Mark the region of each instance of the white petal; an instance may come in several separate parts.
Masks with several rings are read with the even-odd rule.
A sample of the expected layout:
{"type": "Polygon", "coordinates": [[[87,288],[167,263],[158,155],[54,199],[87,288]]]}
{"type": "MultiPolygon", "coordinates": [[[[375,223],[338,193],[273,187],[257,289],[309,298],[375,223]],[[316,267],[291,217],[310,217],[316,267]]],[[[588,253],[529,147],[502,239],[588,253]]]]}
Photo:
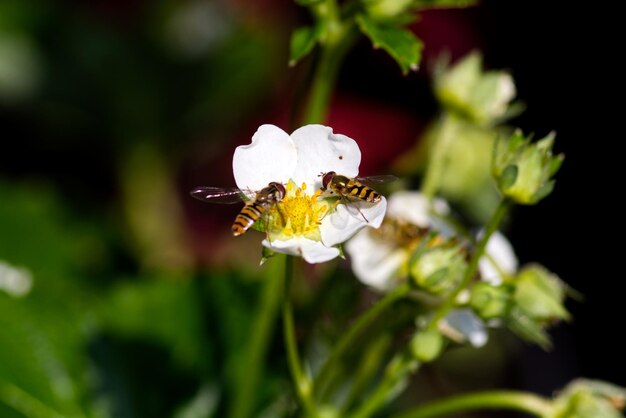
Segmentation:
{"type": "Polygon", "coordinates": [[[456,337],[449,332],[457,333],[457,337],[462,336],[463,340],[468,340],[473,347],[481,347],[485,345],[488,339],[488,335],[483,322],[469,309],[458,309],[451,312],[444,318],[442,330],[443,332],[453,339],[456,337]]]}
{"type": "Polygon", "coordinates": [[[283,241],[271,240],[271,246],[267,239],[262,242],[264,246],[279,252],[298,256],[302,256],[304,260],[311,264],[325,262],[335,258],[341,254],[338,249],[334,247],[327,247],[320,242],[304,238],[295,238],[287,241],[283,241]]]}
{"type": "Polygon", "coordinates": [[[348,177],[356,177],[361,159],[361,153],[357,144],[354,140],[346,136],[332,133],[332,128],[321,125],[306,125],[293,132],[291,137],[297,149],[298,157],[298,164],[292,177],[296,184],[306,183],[311,187],[310,191],[313,192],[321,186],[321,173],[332,171],[348,177]]]}
{"type": "Polygon", "coordinates": [[[362,228],[369,227],[378,228],[382,223],[387,207],[387,200],[383,197],[381,201],[375,204],[364,202],[350,202],[346,204],[339,204],[334,212],[324,218],[320,227],[321,238],[323,243],[327,246],[332,246],[346,241],[362,228]]]}
{"type": "Polygon", "coordinates": [[[265,187],[271,182],[287,183],[291,177],[297,164],[297,151],[289,135],[281,129],[273,125],[266,124],[259,127],[253,136],[251,144],[237,147],[233,157],[233,172],[237,186],[244,190],[259,190],[265,187]]]}
{"type": "MultiPolygon", "coordinates": [[[[503,280],[498,269],[509,275],[515,274],[518,266],[518,260],[510,243],[504,235],[497,231],[490,237],[485,251],[488,257],[484,256],[479,260],[479,271],[483,280],[493,285],[500,285],[503,280]],[[494,266],[494,262],[499,267],[494,266]]],[[[482,235],[483,231],[481,230],[478,235],[479,239],[482,235]]]]}
{"type": "Polygon", "coordinates": [[[16,267],[4,262],[0,261],[0,290],[4,291],[11,296],[18,298],[27,295],[31,290],[33,283],[32,275],[27,269],[16,267]]]}
{"type": "Polygon", "coordinates": [[[440,226],[444,229],[439,220],[433,215],[445,216],[449,214],[450,210],[448,204],[443,200],[436,197],[433,201],[432,208],[427,198],[419,192],[405,191],[399,191],[390,196],[388,214],[394,217],[424,228],[431,227],[441,231],[440,226]]]}
{"type": "Polygon", "coordinates": [[[407,252],[389,245],[385,244],[379,240],[372,238],[369,230],[362,230],[345,244],[346,251],[350,257],[352,269],[357,278],[363,283],[383,292],[393,289],[398,283],[398,272],[402,266],[407,260],[408,256],[407,252]]]}

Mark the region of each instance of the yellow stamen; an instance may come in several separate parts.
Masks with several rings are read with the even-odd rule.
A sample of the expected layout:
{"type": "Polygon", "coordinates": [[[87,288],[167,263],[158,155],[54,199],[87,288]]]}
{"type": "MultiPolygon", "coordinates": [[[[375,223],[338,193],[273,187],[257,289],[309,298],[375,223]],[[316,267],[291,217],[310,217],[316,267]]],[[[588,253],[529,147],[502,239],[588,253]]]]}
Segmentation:
{"type": "Polygon", "coordinates": [[[322,220],[328,211],[328,206],[322,199],[318,200],[321,193],[319,190],[311,195],[307,195],[305,191],[307,187],[305,182],[300,188],[291,180],[285,187],[287,192],[283,199],[269,210],[269,233],[272,240],[286,240],[300,236],[315,240],[321,240],[319,226],[322,220]]]}

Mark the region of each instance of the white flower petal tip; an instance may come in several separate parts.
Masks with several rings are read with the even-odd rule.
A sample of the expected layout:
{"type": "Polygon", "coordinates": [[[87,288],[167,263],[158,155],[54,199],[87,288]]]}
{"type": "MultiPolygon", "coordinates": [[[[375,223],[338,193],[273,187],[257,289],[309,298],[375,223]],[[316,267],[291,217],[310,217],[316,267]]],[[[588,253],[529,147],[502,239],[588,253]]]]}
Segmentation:
{"type": "MultiPolygon", "coordinates": [[[[514,275],[518,268],[518,260],[511,244],[507,238],[497,230],[490,238],[486,247],[486,255],[479,260],[479,270],[482,280],[495,286],[501,285],[504,280],[503,275],[514,275]]],[[[479,239],[483,235],[482,229],[478,234],[479,239]]]]}
{"type": "Polygon", "coordinates": [[[358,233],[349,241],[345,244],[345,248],[350,256],[351,264],[353,270],[357,278],[363,283],[381,292],[386,292],[392,290],[396,285],[399,279],[398,273],[402,266],[406,261],[406,252],[402,249],[398,249],[388,245],[383,245],[371,236],[370,230],[363,230],[358,233]]]}
{"type": "Polygon", "coordinates": [[[281,129],[273,125],[266,124],[259,127],[253,136],[250,144],[237,147],[233,157],[233,172],[237,186],[241,189],[255,191],[264,188],[271,182],[287,183],[292,175],[297,164],[297,153],[295,145],[289,135],[281,129]]]}
{"type": "Polygon", "coordinates": [[[382,224],[387,208],[387,200],[383,197],[380,202],[374,204],[363,202],[351,202],[344,204],[340,204],[332,215],[323,221],[320,229],[322,240],[326,245],[331,246],[336,245],[347,240],[364,227],[378,228],[382,224]]]}
{"type": "Polygon", "coordinates": [[[449,215],[450,209],[446,201],[442,199],[438,198],[433,199],[431,204],[428,198],[419,192],[411,191],[401,191],[393,194],[389,199],[388,215],[421,227],[426,228],[431,227],[439,230],[444,233],[451,228],[442,222],[438,218],[449,215]]]}
{"type": "Polygon", "coordinates": [[[294,181],[298,184],[305,182],[316,188],[320,188],[321,182],[320,174],[333,171],[348,177],[357,177],[361,158],[361,153],[356,141],[344,135],[334,134],[331,128],[323,125],[306,125],[293,132],[291,136],[296,147],[299,159],[296,169],[292,176],[294,181]],[[314,184],[308,183],[314,178],[314,184]]]}
{"type": "Polygon", "coordinates": [[[328,247],[318,241],[311,240],[306,238],[295,238],[287,241],[271,241],[271,243],[266,239],[261,243],[266,247],[278,252],[296,256],[300,256],[308,263],[313,264],[327,262],[341,255],[339,249],[332,247],[328,247]]]}
{"type": "Polygon", "coordinates": [[[484,324],[470,309],[458,309],[449,313],[439,325],[440,331],[445,335],[451,339],[458,342],[463,342],[468,341],[474,348],[479,348],[485,345],[488,339],[488,334],[484,324]]]}

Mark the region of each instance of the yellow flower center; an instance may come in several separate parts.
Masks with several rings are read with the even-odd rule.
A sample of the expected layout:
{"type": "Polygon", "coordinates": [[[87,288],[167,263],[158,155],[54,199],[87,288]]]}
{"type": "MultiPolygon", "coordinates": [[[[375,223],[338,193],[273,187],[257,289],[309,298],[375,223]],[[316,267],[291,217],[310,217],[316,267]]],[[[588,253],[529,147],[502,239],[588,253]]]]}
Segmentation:
{"type": "Polygon", "coordinates": [[[328,213],[329,207],[322,199],[317,200],[322,192],[317,191],[312,195],[307,195],[305,192],[307,186],[303,182],[300,188],[291,180],[286,186],[286,194],[280,202],[272,206],[269,213],[269,221],[270,225],[269,229],[270,239],[287,240],[298,236],[302,236],[310,239],[320,241],[321,239],[319,227],[324,216],[328,213]]]}

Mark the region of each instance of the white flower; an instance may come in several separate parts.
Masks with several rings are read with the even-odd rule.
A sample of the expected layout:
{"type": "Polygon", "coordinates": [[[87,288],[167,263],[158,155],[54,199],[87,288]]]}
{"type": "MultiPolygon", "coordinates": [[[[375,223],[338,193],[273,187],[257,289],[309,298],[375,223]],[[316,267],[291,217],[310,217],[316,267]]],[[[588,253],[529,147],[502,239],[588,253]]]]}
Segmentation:
{"type": "Polygon", "coordinates": [[[277,182],[285,185],[287,192],[282,201],[270,208],[267,231],[268,237],[263,241],[263,245],[278,252],[301,256],[309,263],[325,262],[338,256],[341,252],[335,246],[345,241],[366,226],[377,228],[382,222],[387,205],[385,199],[375,205],[363,202],[343,204],[335,199],[320,199],[321,173],[332,171],[348,177],[357,177],[361,156],[359,148],[354,140],[346,136],[333,133],[330,127],[319,125],[306,125],[296,130],[290,135],[274,125],[261,125],[253,136],[251,144],[238,147],[233,156],[233,172],[237,186],[243,190],[261,190],[271,182],[277,182]]]}
{"type": "MultiPolygon", "coordinates": [[[[395,242],[382,239],[373,232],[368,230],[364,230],[358,234],[344,246],[350,257],[354,273],[361,282],[381,291],[389,291],[405,278],[409,259],[414,247],[399,244],[395,242]]],[[[422,228],[428,228],[439,233],[445,237],[451,237],[454,233],[453,229],[443,218],[450,213],[449,207],[443,199],[434,199],[431,208],[428,199],[419,192],[409,191],[397,192],[389,197],[387,214],[388,218],[394,218],[422,228]]],[[[510,243],[501,233],[497,232],[491,236],[486,249],[486,255],[479,260],[479,271],[483,279],[492,284],[497,285],[501,283],[504,275],[512,275],[516,272],[518,263],[510,243]]]]}
{"type": "Polygon", "coordinates": [[[31,291],[33,279],[30,272],[23,268],[17,268],[0,260],[0,290],[4,291],[12,297],[21,297],[26,295],[31,291]]]}
{"type": "MultiPolygon", "coordinates": [[[[490,236],[486,249],[486,255],[479,260],[479,270],[481,279],[495,286],[502,284],[505,276],[513,276],[517,271],[518,265],[518,261],[511,244],[504,235],[497,231],[490,236]]],[[[478,238],[482,237],[483,230],[478,234],[478,238]]]]}
{"type": "MultiPolygon", "coordinates": [[[[413,248],[400,245],[390,240],[384,240],[367,230],[363,230],[345,245],[346,250],[350,257],[353,271],[360,281],[380,291],[389,291],[404,279],[402,271],[406,269],[412,249],[413,248]]],[[[388,206],[387,215],[389,219],[393,218],[421,228],[429,228],[445,235],[451,235],[452,229],[441,218],[449,213],[450,209],[445,201],[441,199],[434,199],[431,208],[428,199],[419,192],[401,191],[390,196],[388,206]]]]}

